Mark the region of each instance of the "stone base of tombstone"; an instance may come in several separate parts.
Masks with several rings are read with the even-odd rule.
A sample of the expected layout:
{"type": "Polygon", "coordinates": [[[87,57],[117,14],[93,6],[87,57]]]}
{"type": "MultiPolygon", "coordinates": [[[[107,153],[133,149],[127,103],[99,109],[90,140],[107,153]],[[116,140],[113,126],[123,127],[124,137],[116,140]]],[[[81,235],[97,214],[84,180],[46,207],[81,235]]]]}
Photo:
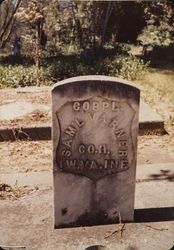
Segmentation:
{"type": "Polygon", "coordinates": [[[122,221],[126,222],[134,220],[134,203],[136,162],[138,127],[138,118],[140,91],[131,83],[117,78],[102,76],[85,76],[67,79],[55,85],[52,90],[52,118],[53,122],[52,126],[53,154],[54,188],[55,228],[59,228],[108,224],[116,223],[122,221]]]}

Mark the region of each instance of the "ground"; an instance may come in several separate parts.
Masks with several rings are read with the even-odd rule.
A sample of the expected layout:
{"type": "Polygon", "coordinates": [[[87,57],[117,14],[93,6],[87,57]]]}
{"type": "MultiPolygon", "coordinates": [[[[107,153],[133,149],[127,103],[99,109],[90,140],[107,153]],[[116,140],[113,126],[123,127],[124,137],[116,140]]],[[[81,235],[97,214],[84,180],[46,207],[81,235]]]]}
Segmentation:
{"type": "MultiPolygon", "coordinates": [[[[6,89],[0,90],[0,96],[1,94],[0,103],[1,107],[6,104],[14,103],[23,103],[23,102],[35,105],[44,105],[42,106],[48,105],[48,109],[42,109],[38,109],[37,111],[37,108],[27,116],[22,116],[11,120],[7,119],[1,120],[0,118],[0,126],[15,126],[34,125],[32,124],[39,125],[49,122],[51,117],[51,95],[47,88],[45,88],[45,92],[43,88],[41,93],[38,88],[35,88],[35,92],[33,91],[28,92],[22,89],[18,89],[17,91],[10,89],[6,89]]],[[[8,110],[9,114],[11,112],[10,116],[11,115],[12,115],[14,111],[12,110],[8,110]]]]}
{"type": "MultiPolygon", "coordinates": [[[[99,244],[114,250],[118,249],[131,250],[142,249],[167,250],[171,249],[174,244],[173,238],[174,230],[174,226],[171,220],[174,216],[164,222],[160,220],[147,223],[143,222],[106,226],[88,228],[68,229],[58,231],[53,229],[53,220],[52,173],[52,146],[51,141],[16,141],[14,142],[2,142],[0,145],[0,171],[1,175],[0,180],[0,200],[1,204],[0,213],[0,246],[4,248],[13,245],[17,245],[26,246],[26,249],[56,249],[60,250],[69,249],[77,249],[82,250],[91,244],[99,244]]],[[[168,163],[171,169],[174,165],[174,99],[173,95],[174,91],[174,84],[172,85],[173,77],[167,84],[165,76],[166,72],[161,74],[163,81],[158,84],[158,74],[153,72],[149,72],[146,77],[138,83],[142,91],[142,98],[162,116],[165,121],[165,128],[168,133],[162,136],[152,135],[139,136],[138,141],[138,166],[146,166],[145,168],[149,170],[156,164],[160,164],[168,170],[168,163]]],[[[171,195],[173,175],[168,176],[165,180],[166,172],[162,172],[164,179],[157,182],[155,180],[144,182],[141,178],[137,185],[137,208],[141,208],[152,205],[153,208],[162,207],[173,207],[171,195]],[[146,197],[145,203],[138,203],[142,196],[146,197]],[[149,198],[149,193],[155,194],[149,198]]],[[[1,91],[0,105],[18,101],[28,101],[39,105],[48,104],[51,110],[50,95],[47,90],[41,94],[39,90],[29,94],[22,90],[17,94],[12,91],[1,91]]],[[[46,110],[41,113],[36,111],[28,116],[9,121],[1,119],[0,126],[9,126],[13,125],[17,126],[46,123],[50,119],[51,113],[46,110]]],[[[162,212],[166,214],[166,210],[162,212]]],[[[168,75],[170,78],[170,71],[168,75]]]]}
{"type": "MultiPolygon", "coordinates": [[[[142,80],[137,81],[137,85],[141,90],[141,97],[153,108],[161,115],[165,122],[165,128],[168,133],[162,136],[151,135],[139,136],[138,141],[138,164],[174,162],[174,83],[173,85],[174,77],[172,71],[164,71],[156,70],[155,72],[152,70],[144,76],[142,80]]],[[[1,143],[1,150],[3,153],[3,160],[0,166],[0,171],[4,172],[8,172],[16,170],[19,171],[30,171],[51,170],[51,148],[52,146],[50,141],[38,142],[29,142],[31,141],[23,142],[17,141],[12,143],[8,142],[1,143]],[[32,155],[32,160],[28,159],[28,155],[32,155]],[[22,166],[18,166],[22,159],[22,166]],[[25,163],[25,159],[27,159],[27,163],[25,163]]],[[[51,119],[51,93],[49,88],[45,87],[44,91],[41,92],[38,87],[29,92],[22,88],[14,91],[12,90],[0,90],[0,105],[16,102],[27,102],[32,103],[35,105],[48,105],[48,110],[36,110],[25,116],[18,117],[17,119],[7,120],[0,120],[0,127],[5,126],[16,126],[20,127],[25,125],[29,126],[34,124],[36,125],[40,125],[49,123],[51,119]]]]}

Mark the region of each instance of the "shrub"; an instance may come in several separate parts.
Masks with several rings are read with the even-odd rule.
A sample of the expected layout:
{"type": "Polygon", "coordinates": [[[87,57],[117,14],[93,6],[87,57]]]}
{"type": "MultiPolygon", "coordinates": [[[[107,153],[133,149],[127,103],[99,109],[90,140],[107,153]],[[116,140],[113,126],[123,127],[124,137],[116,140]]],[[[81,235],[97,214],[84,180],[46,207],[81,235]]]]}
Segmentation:
{"type": "Polygon", "coordinates": [[[142,59],[139,59],[134,56],[130,55],[131,56],[121,56],[115,57],[115,59],[108,65],[109,71],[109,75],[124,78],[130,80],[135,80],[140,78],[141,76],[145,71],[147,69],[148,63],[145,64],[142,59]]]}
{"type": "MultiPolygon", "coordinates": [[[[95,56],[92,61],[84,60],[76,55],[49,57],[42,59],[41,63],[42,67],[40,69],[40,85],[51,85],[55,82],[71,77],[82,75],[89,75],[93,74],[98,75],[106,75],[115,76],[123,78],[130,80],[135,80],[139,78],[145,70],[147,68],[147,64],[144,64],[143,60],[141,60],[133,56],[126,54],[125,56],[124,54],[116,56],[107,56],[109,57],[95,56]]],[[[20,87],[29,86],[36,86],[36,73],[35,66],[25,66],[17,65],[11,66],[4,65],[0,67],[0,88],[7,87],[15,87],[22,86],[20,87]]]]}
{"type": "Polygon", "coordinates": [[[48,61],[43,63],[44,67],[47,65],[47,71],[44,72],[47,74],[47,78],[49,76],[54,81],[62,80],[66,78],[72,77],[78,75],[77,69],[80,62],[78,58],[79,57],[70,56],[68,57],[64,57],[52,58],[52,60],[48,60],[48,61]]]}
{"type": "Polygon", "coordinates": [[[89,75],[93,74],[100,75],[106,75],[115,76],[123,78],[130,80],[135,80],[139,78],[147,68],[148,64],[143,62],[143,60],[139,59],[134,56],[126,55],[117,56],[112,58],[108,57],[104,58],[99,57],[89,63],[89,62],[84,61],[77,57],[66,58],[64,57],[51,63],[47,68],[46,75],[53,81],[61,80],[67,78],[82,75],[89,75]]]}
{"type": "MultiPolygon", "coordinates": [[[[20,87],[29,86],[35,86],[36,84],[36,77],[35,66],[28,67],[18,66],[13,66],[9,65],[11,66],[0,66],[0,88],[9,87],[17,87],[22,86],[20,87]]],[[[49,77],[48,79],[48,74],[45,72],[43,68],[41,68],[40,71],[40,78],[41,84],[48,85],[49,85],[53,83],[51,79],[49,77]]]]}

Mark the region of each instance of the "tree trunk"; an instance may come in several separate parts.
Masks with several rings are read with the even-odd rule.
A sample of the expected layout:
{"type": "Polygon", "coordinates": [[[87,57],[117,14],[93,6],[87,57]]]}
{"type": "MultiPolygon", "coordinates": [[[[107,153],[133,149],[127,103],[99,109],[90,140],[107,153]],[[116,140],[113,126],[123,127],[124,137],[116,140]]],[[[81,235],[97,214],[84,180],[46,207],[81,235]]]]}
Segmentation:
{"type": "Polygon", "coordinates": [[[40,46],[39,41],[40,43],[39,39],[40,41],[39,37],[40,39],[39,34],[39,25],[37,25],[36,28],[36,38],[35,53],[35,59],[36,75],[36,82],[37,86],[40,86],[40,46]]]}
{"type": "Polygon", "coordinates": [[[95,1],[93,1],[92,10],[92,42],[93,50],[95,53],[96,45],[96,37],[95,39],[96,35],[96,5],[95,1]]]}
{"type": "Polygon", "coordinates": [[[101,46],[104,44],[105,36],[108,23],[110,17],[113,9],[113,3],[110,1],[108,4],[107,10],[104,22],[102,34],[101,39],[101,46]]]}
{"type": "Polygon", "coordinates": [[[74,22],[76,26],[78,37],[80,47],[82,47],[83,43],[83,35],[81,26],[80,21],[76,16],[75,10],[75,8],[77,13],[77,4],[74,0],[74,3],[72,0],[71,4],[71,8],[73,16],[74,22]]]}

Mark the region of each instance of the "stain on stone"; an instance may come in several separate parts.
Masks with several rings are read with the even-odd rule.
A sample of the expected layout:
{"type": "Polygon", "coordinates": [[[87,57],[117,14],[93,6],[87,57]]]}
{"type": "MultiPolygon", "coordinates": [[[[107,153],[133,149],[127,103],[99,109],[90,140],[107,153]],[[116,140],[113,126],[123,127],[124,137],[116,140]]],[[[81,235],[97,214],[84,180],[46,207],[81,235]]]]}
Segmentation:
{"type": "Polygon", "coordinates": [[[62,214],[62,215],[66,215],[68,210],[66,209],[68,208],[64,208],[61,210],[62,214]]]}
{"type": "Polygon", "coordinates": [[[102,211],[98,211],[97,213],[87,213],[89,212],[82,214],[84,215],[79,216],[77,220],[73,222],[66,224],[62,224],[57,227],[56,225],[55,228],[66,228],[73,227],[88,226],[99,225],[114,224],[119,222],[119,220],[118,216],[115,216],[115,217],[111,219],[106,212],[102,211]]]}

